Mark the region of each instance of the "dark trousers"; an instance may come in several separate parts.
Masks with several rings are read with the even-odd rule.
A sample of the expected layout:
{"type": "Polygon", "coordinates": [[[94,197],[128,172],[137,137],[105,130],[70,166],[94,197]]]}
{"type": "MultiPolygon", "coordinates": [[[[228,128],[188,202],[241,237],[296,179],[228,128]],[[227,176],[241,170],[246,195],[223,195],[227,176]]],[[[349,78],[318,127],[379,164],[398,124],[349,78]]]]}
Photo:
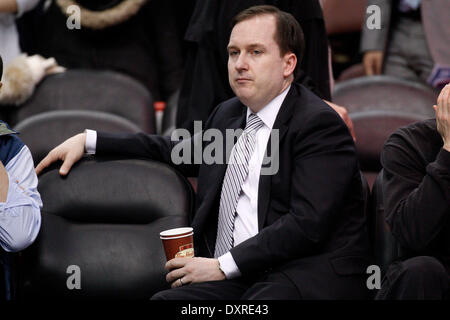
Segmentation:
{"type": "Polygon", "coordinates": [[[377,300],[441,300],[450,298],[450,275],[442,263],[437,258],[426,256],[419,256],[402,261],[399,261],[392,264],[388,269],[382,283],[382,287],[375,298],[377,300]]]}
{"type": "Polygon", "coordinates": [[[303,259],[295,264],[295,268],[289,264],[256,277],[242,277],[237,279],[220,281],[213,281],[187,285],[159,292],[152,297],[153,300],[304,300],[367,299],[370,293],[366,286],[367,274],[355,274],[337,275],[333,270],[330,263],[323,263],[323,258],[312,257],[303,259]],[[294,276],[297,280],[294,284],[294,276]]]}
{"type": "Polygon", "coordinates": [[[200,283],[196,283],[162,291],[154,295],[151,299],[154,300],[246,300],[280,300],[301,299],[300,294],[295,286],[288,277],[281,272],[274,272],[259,278],[256,282],[251,280],[245,280],[241,278],[232,280],[214,281],[200,283]]]}

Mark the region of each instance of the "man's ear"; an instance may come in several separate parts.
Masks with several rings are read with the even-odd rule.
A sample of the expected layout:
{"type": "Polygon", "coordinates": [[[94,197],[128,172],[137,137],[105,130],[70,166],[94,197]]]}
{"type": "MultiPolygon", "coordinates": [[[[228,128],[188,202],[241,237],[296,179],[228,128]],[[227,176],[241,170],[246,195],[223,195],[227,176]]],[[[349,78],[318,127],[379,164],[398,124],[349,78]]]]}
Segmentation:
{"type": "Polygon", "coordinates": [[[288,53],[287,52],[283,58],[283,59],[285,63],[285,66],[283,74],[286,78],[290,76],[294,71],[297,64],[297,58],[295,54],[291,52],[288,53]]]}

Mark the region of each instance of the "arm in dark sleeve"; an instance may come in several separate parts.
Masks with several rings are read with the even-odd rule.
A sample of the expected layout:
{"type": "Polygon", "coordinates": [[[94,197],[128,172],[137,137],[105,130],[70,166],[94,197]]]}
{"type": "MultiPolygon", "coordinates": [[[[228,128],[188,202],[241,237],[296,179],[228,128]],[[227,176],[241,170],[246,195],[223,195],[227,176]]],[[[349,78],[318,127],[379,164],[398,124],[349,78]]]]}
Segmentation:
{"type": "Polygon", "coordinates": [[[148,135],[143,133],[131,134],[117,134],[98,132],[97,137],[97,144],[96,155],[118,155],[128,157],[140,157],[155,160],[166,163],[176,168],[184,175],[190,177],[198,176],[198,164],[194,164],[192,155],[188,156],[189,160],[179,163],[176,159],[184,159],[182,151],[188,152],[194,150],[193,143],[194,138],[190,138],[180,141],[171,141],[171,137],[152,135],[148,135]],[[172,152],[177,144],[179,148],[172,152]],[[176,152],[180,149],[180,153],[176,152]],[[181,147],[181,144],[186,147],[181,147]]]}
{"type": "Polygon", "coordinates": [[[442,229],[448,221],[450,214],[450,153],[441,148],[434,162],[424,165],[423,160],[407,141],[401,136],[394,134],[386,143],[381,158],[384,171],[383,197],[387,222],[391,229],[393,235],[402,246],[414,251],[423,251],[439,235],[442,229]]]}
{"type": "Polygon", "coordinates": [[[291,185],[290,210],[269,226],[265,227],[256,235],[234,247],[230,251],[239,269],[243,275],[267,269],[287,261],[314,254],[319,246],[329,234],[333,219],[338,215],[347,191],[358,167],[353,143],[346,127],[337,114],[331,111],[317,113],[305,122],[306,126],[297,136],[293,145],[292,155],[293,163],[291,185]]]}
{"type": "MultiPolygon", "coordinates": [[[[204,146],[204,142],[202,139],[203,132],[196,133],[192,136],[187,129],[177,129],[173,132],[171,137],[154,135],[149,135],[144,133],[130,134],[117,134],[101,132],[97,132],[96,155],[117,155],[129,157],[140,157],[160,161],[168,164],[176,168],[184,175],[188,177],[194,177],[198,175],[199,166],[203,160],[202,154],[204,146]]],[[[211,127],[211,124],[217,112],[221,105],[218,105],[212,113],[205,126],[205,130],[211,127]]]]}

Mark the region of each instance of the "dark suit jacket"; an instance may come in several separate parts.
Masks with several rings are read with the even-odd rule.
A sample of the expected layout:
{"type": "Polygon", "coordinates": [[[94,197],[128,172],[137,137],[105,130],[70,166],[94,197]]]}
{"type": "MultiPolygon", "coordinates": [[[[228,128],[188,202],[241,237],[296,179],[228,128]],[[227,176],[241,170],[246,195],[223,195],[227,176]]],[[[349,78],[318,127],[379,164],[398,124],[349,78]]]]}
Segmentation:
{"type": "MultiPolygon", "coordinates": [[[[365,224],[361,179],[353,142],[346,126],[337,114],[319,98],[301,85],[292,84],[276,118],[273,129],[279,129],[279,170],[275,175],[260,175],[258,195],[258,234],[231,249],[233,257],[243,276],[251,277],[275,270],[281,271],[295,282],[304,298],[362,298],[365,293],[363,276],[368,265],[368,239],[365,224]]],[[[195,234],[196,256],[212,257],[216,238],[220,192],[227,164],[197,165],[183,165],[177,166],[186,176],[198,175],[196,211],[192,224],[195,234]]],[[[171,163],[170,153],[175,144],[166,137],[150,136],[142,134],[121,136],[99,133],[97,143],[97,154],[119,153],[131,156],[141,156],[171,163]]],[[[245,128],[246,107],[236,98],[232,98],[219,105],[212,113],[204,129],[215,128],[225,134],[226,129],[245,128]]]]}

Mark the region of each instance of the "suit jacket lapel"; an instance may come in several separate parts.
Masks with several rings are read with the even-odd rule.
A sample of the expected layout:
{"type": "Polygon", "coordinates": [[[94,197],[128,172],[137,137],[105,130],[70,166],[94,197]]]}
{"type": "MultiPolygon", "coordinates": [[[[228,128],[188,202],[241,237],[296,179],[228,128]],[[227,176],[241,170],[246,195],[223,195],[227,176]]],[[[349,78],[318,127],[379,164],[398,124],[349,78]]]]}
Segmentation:
{"type": "Polygon", "coordinates": [[[297,94],[294,83],[291,88],[281,106],[273,126],[266,148],[265,156],[261,170],[258,188],[258,230],[261,231],[267,218],[267,212],[270,198],[271,184],[272,176],[278,172],[278,168],[281,159],[273,157],[276,154],[280,155],[279,150],[284,137],[288,129],[288,123],[291,118],[295,105],[295,97],[297,94]],[[272,141],[273,138],[278,139],[278,144],[276,141],[272,141]],[[278,138],[274,131],[278,131],[278,138]],[[277,165],[272,161],[277,160],[277,165]],[[273,170],[268,170],[270,166],[273,170]]]}

